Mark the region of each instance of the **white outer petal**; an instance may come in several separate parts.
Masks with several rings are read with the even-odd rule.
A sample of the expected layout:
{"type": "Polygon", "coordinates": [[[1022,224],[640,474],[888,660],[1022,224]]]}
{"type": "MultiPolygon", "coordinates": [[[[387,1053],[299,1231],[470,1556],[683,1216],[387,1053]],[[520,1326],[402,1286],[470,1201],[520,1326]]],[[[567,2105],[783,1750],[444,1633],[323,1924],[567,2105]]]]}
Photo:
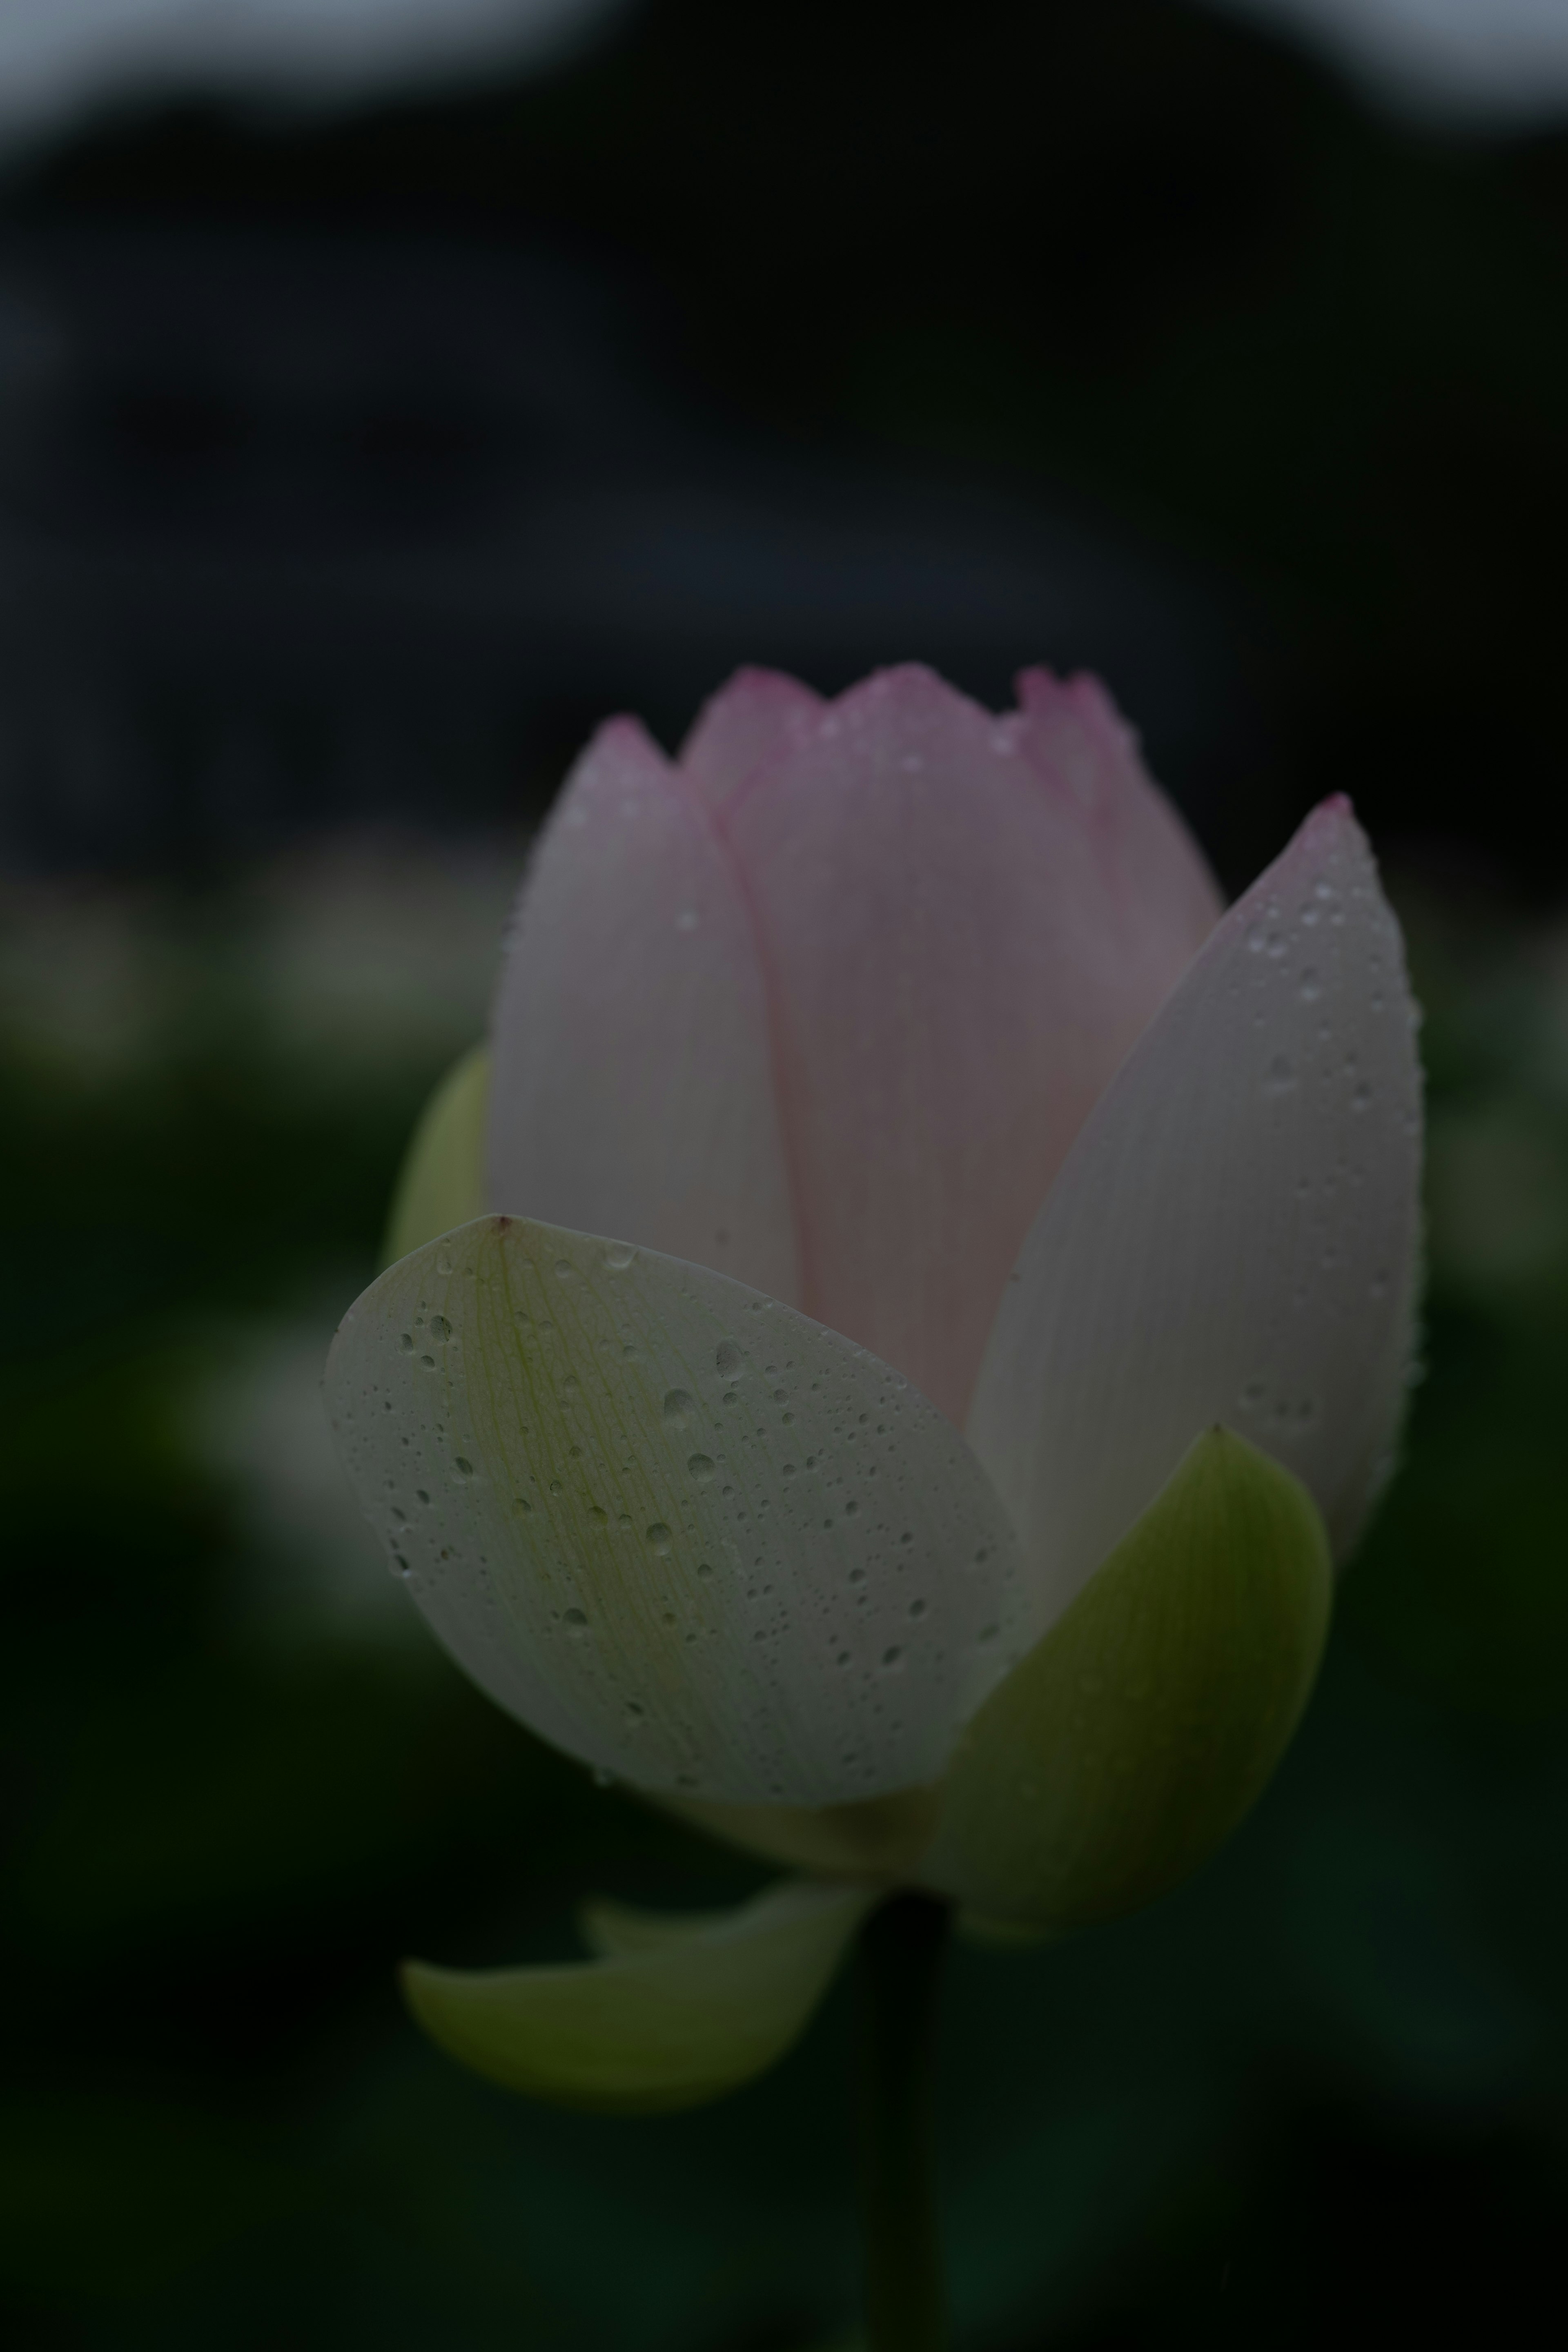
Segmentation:
{"type": "Polygon", "coordinates": [[[1018,1653],[1013,1627],[1022,1591],[1013,1536],[994,1495],[958,1432],[900,1375],[840,1336],[710,1269],[527,1221],[491,1217],[429,1244],[385,1271],[344,1318],[327,1370],[328,1411],[363,1505],[440,1640],[497,1702],[568,1752],[647,1789],[731,1802],[825,1806],[899,1790],[936,1778],[961,1727],[1018,1653]]]}
{"type": "Polygon", "coordinates": [[[1052,1623],[1158,1492],[1204,1427],[1225,1422],[1279,1459],[1314,1495],[1341,1558],[1352,1543],[1389,1462],[1407,1384],[1419,1245],[1420,1079],[1402,941],[1364,838],[1343,801],[1325,803],[1223,921],[1096,1108],[1033,1226],[997,1311],[966,1430],[1018,1530],[1037,1634],[1052,1623]]]}

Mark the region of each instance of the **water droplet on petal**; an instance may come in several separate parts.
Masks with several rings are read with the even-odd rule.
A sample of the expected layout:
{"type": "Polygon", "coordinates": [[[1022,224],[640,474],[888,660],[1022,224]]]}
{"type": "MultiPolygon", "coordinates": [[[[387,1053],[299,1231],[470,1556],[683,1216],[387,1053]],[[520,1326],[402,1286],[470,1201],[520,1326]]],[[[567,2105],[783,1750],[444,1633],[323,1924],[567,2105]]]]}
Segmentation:
{"type": "Polygon", "coordinates": [[[668,1555],[671,1549],[672,1538],[670,1529],[665,1524],[657,1522],[650,1525],[646,1530],[646,1538],[652,1550],[661,1555],[668,1555]]]}
{"type": "Polygon", "coordinates": [[[715,1465],[710,1457],[700,1453],[689,1457],[687,1466],[689,1473],[698,1485],[702,1486],[710,1483],[715,1474],[715,1465]]]}

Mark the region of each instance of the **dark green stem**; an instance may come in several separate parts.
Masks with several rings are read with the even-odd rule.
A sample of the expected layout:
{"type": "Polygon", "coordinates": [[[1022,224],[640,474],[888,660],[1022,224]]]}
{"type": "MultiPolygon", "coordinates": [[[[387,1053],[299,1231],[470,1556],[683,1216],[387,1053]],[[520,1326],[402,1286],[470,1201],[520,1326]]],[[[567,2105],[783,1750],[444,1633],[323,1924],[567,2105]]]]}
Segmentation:
{"type": "Polygon", "coordinates": [[[919,1894],[898,1895],[875,1913],[862,1932],[859,1975],[859,2149],[860,2200],[866,2270],[866,2341],[868,2352],[946,2352],[948,2338],[935,2190],[932,2101],[937,1990],[950,1914],[946,1905],[919,1894]]]}

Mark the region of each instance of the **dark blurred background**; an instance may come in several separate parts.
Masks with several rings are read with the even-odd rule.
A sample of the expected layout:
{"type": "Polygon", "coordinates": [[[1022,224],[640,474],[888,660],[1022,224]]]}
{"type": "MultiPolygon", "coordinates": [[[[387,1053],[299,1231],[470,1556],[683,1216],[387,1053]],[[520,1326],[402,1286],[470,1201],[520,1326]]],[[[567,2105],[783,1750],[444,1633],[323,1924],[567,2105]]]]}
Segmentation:
{"type": "Polygon", "coordinates": [[[1559,844],[1568,477],[1568,39],[1522,0],[1438,7],[1448,45],[1402,47],[1385,0],[600,0],[234,11],[146,11],[157,39],[22,3],[0,9],[0,1049],[9,1254],[0,1430],[15,1514],[5,1555],[0,2320],[26,2352],[437,2347],[444,2352],[848,2352],[856,2276],[843,2098],[845,1996],[769,2082],[676,2123],[614,2125],[531,2109],[458,2074],[415,2036],[390,1979],[401,1952],[475,1964],[571,1952],[576,1896],[726,1900],[754,1874],[568,1768],[487,1706],[407,1620],[327,1448],[315,1387],[333,1320],[370,1276],[399,1147],[426,1087],[481,1027],[502,917],[531,830],[595,719],[633,707],[672,745],[731,667],[762,660],[837,689],[879,661],[921,656],[994,704],[1024,661],[1102,673],[1232,887],[1246,881],[1319,796],[1348,789],[1384,856],[1426,997],[1433,1122],[1428,1354],[1404,1475],[1347,1586],[1319,1702],[1274,1790],[1228,1854],[1155,1914],[1048,1954],[957,1956],[944,2024],[945,2185],[963,2352],[1507,2336],[1557,2299],[1568,2180],[1568,881],[1559,844]]]}

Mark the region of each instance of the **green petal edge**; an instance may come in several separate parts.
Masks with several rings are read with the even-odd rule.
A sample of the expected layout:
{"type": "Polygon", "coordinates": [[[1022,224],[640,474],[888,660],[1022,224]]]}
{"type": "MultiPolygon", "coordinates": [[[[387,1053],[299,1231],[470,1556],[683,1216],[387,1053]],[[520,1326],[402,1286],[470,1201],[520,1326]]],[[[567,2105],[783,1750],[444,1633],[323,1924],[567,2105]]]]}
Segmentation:
{"type": "Polygon", "coordinates": [[[626,1959],[668,1948],[722,1928],[734,1916],[730,1910],[675,1912],[654,1911],[595,1896],[578,1906],[577,1928],[588,1950],[595,1958],[626,1959]]]}
{"type": "Polygon", "coordinates": [[[1313,1502],[1293,1475],[1230,1431],[1217,1426],[1198,1439],[1160,1495],[1055,1625],[975,1714],[958,1746],[945,1785],[936,1835],[920,1875],[990,1923],[1011,1922],[1058,1934],[1121,1915],[1175,1886],[1230,1833],[1265,1787],[1301,1715],[1321,1657],[1331,1610],[1331,1573],[1326,1531],[1313,1502]]]}
{"type": "Polygon", "coordinates": [[[880,1898],[880,1891],[795,1880],[777,1885],[736,1911],[683,1920],[608,1906],[591,1906],[584,1923],[592,1942],[609,1956],[574,1965],[461,1973],[409,1961],[402,1972],[405,1993],[418,2023],[450,2056],[507,2088],[560,2105],[605,2113],[653,2114],[698,2105],[741,2087],[783,2057],[807,2024],[859,1925],[880,1898]]]}
{"type": "Polygon", "coordinates": [[[476,1219],[484,1213],[484,1156],[489,1102],[490,1060],[489,1046],[481,1043],[468,1051],[449,1068],[431,1093],[417,1120],[396,1181],[383,1248],[383,1265],[391,1265],[422,1244],[476,1219]]]}

